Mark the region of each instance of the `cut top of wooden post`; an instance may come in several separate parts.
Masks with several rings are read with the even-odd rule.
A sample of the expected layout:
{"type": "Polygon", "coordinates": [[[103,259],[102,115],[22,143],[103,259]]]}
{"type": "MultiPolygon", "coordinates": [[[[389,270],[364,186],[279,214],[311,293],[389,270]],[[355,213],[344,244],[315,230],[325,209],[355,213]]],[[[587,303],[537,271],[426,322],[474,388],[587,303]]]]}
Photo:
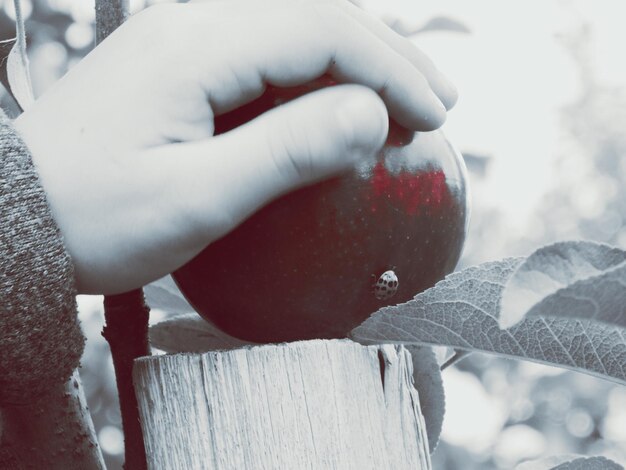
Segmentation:
{"type": "Polygon", "coordinates": [[[426,432],[417,392],[413,386],[411,356],[403,346],[395,345],[364,346],[348,340],[314,340],[276,345],[265,345],[226,351],[155,356],[138,359],[135,364],[134,377],[146,447],[149,469],[255,469],[396,469],[427,470],[431,469],[426,432]]]}

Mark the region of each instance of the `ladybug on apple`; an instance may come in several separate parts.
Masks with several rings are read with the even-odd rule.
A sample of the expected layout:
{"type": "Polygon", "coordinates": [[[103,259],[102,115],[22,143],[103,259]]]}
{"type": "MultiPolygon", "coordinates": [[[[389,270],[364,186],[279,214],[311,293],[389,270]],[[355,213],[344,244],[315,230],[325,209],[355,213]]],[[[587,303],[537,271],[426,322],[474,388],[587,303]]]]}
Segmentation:
{"type": "MultiPolygon", "coordinates": [[[[172,275],[184,295],[200,315],[231,336],[254,342],[278,342],[320,338],[341,338],[381,307],[406,301],[433,285],[454,269],[460,256],[467,230],[469,214],[466,171],[462,158],[440,131],[413,133],[390,121],[389,137],[377,157],[360,163],[350,172],[288,193],[266,205],[229,233],[211,244],[172,275]]],[[[285,88],[269,87],[259,99],[215,119],[216,134],[226,132],[289,100],[332,83],[327,77],[303,86],[285,88]]]]}

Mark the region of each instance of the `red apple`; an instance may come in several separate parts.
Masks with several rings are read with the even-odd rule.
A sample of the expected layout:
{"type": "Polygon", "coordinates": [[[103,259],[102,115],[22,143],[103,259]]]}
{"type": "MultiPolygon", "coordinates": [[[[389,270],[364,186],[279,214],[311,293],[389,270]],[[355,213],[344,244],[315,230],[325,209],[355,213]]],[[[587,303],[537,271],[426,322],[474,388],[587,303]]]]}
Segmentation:
{"type": "MultiPolygon", "coordinates": [[[[362,163],[350,173],[291,192],[268,204],[231,232],[213,243],[173,275],[182,292],[199,314],[230,335],[253,342],[273,342],[342,337],[382,306],[404,302],[433,285],[454,269],[462,250],[468,223],[467,185],[463,160],[441,132],[411,133],[391,122],[387,142],[376,159],[362,163]],[[395,278],[398,282],[387,291],[380,290],[395,278]]],[[[329,82],[318,81],[308,87],[269,88],[260,99],[216,119],[216,133],[225,132],[282,103],[329,82]]]]}

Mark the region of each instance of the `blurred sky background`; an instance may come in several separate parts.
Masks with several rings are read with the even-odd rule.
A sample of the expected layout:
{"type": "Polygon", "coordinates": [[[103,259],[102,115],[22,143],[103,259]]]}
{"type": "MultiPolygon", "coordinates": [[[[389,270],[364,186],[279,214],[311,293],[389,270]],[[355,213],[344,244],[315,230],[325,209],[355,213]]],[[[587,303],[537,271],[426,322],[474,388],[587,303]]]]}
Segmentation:
{"type": "MultiPolygon", "coordinates": [[[[472,221],[461,267],[509,256],[523,255],[544,244],[560,240],[583,238],[606,242],[626,249],[626,70],[623,48],[626,43],[626,2],[619,0],[365,0],[356,2],[384,19],[391,27],[413,39],[456,82],[461,96],[444,129],[466,158],[472,186],[472,221]]],[[[448,405],[442,440],[434,456],[434,469],[510,469],[523,460],[561,453],[602,454],[626,465],[626,388],[592,377],[545,366],[474,354],[443,373],[448,405]]],[[[94,47],[94,0],[22,0],[27,22],[31,70],[36,96],[41,94],[94,47]]],[[[121,468],[123,444],[112,369],[107,346],[100,335],[103,321],[101,297],[79,297],[82,324],[88,341],[81,372],[98,436],[110,470],[121,468]]],[[[0,40],[14,37],[13,0],[3,0],[0,12],[0,40]]],[[[3,89],[0,98],[4,109],[15,110],[3,89]]],[[[153,1],[131,0],[134,13],[153,1]]],[[[163,317],[163,312],[155,312],[153,322],[163,317]]]]}

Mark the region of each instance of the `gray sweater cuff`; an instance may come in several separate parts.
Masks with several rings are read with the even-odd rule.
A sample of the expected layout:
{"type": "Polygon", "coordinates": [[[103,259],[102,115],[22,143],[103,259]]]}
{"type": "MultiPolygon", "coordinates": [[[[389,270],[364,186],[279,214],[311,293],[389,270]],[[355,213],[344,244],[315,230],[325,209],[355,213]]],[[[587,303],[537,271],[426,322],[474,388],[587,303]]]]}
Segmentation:
{"type": "Polygon", "coordinates": [[[47,390],[63,384],[77,367],[84,348],[84,340],[77,317],[73,265],[64,247],[60,232],[51,215],[45,193],[40,183],[29,152],[20,138],[12,128],[6,116],[0,110],[0,404],[31,402],[43,396],[47,390]]]}

